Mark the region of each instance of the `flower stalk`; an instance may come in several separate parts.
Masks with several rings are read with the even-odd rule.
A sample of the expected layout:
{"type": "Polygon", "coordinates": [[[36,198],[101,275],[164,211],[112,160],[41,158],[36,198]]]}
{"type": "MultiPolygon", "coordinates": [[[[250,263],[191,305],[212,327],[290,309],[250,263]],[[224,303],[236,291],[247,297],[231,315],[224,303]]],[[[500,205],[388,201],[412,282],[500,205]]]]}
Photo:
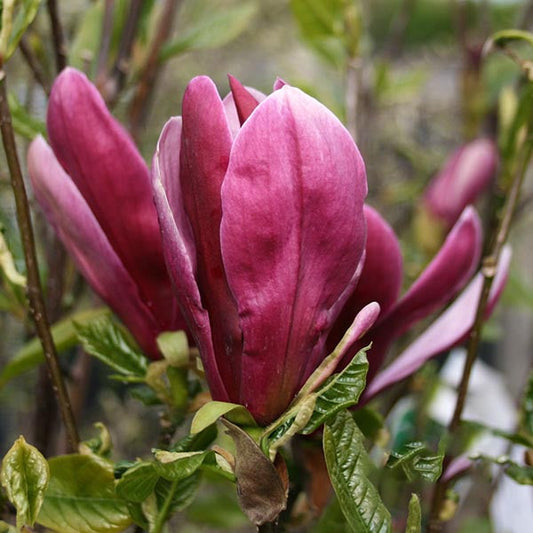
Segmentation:
{"type": "MultiPolygon", "coordinates": [[[[490,293],[499,259],[509,234],[512,220],[517,206],[521,188],[533,151],[533,143],[529,139],[523,147],[516,174],[505,202],[501,219],[497,227],[490,251],[483,260],[481,271],[483,278],[481,295],[478,303],[474,325],[467,344],[467,354],[459,387],[454,412],[448,427],[447,436],[453,435],[458,429],[460,425],[465,404],[472,370],[477,355],[485,318],[486,311],[490,293]]],[[[434,493],[430,517],[429,532],[433,533],[441,531],[442,525],[439,515],[449,484],[449,480],[442,481],[442,477],[437,483],[434,493]]]]}
{"type": "Polygon", "coordinates": [[[7,100],[6,81],[6,73],[0,69],[0,129],[5,153],[9,169],[15,199],[17,220],[22,241],[27,272],[27,295],[29,303],[29,310],[35,324],[37,334],[42,345],[54,392],[58,402],[65,427],[70,448],[76,451],[79,441],[79,437],[68,394],[60,368],[54,343],[51,333],[39,275],[35,244],[26,191],[16,149],[11,116],[7,100]]]}

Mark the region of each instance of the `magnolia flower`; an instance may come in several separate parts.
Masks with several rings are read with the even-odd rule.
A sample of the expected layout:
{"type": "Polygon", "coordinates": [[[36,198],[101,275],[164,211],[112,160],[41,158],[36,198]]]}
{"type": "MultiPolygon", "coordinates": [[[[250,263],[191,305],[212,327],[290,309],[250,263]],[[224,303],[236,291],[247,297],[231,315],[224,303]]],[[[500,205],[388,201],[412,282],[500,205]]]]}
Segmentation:
{"type": "MultiPolygon", "coordinates": [[[[466,338],[473,326],[478,303],[481,293],[482,278],[481,273],[474,277],[449,308],[385,369],[381,369],[393,341],[432,313],[441,309],[450,302],[471,278],[480,260],[482,239],[481,223],[473,207],[466,208],[447,237],[440,250],[412,286],[399,298],[403,275],[401,251],[398,240],[391,228],[374,209],[365,206],[367,229],[366,256],[361,276],[354,292],[345,304],[328,341],[330,348],[336,344],[359,310],[374,300],[381,306],[381,314],[374,324],[351,349],[345,358],[345,365],[360,347],[373,343],[368,353],[369,369],[363,401],[368,400],[385,389],[409,376],[419,369],[424,362],[460,343],[466,338]]],[[[506,248],[500,260],[487,307],[487,316],[491,313],[504,287],[507,277],[510,259],[510,250],[506,248]]]]}
{"type": "Polygon", "coordinates": [[[36,199],[80,270],[94,290],[115,311],[148,355],[153,358],[160,357],[155,340],[160,332],[183,329],[184,324],[166,271],[156,211],[153,204],[149,170],[126,132],[110,114],[95,87],[78,71],[68,68],[56,79],[51,93],[47,118],[51,148],[41,136],[32,141],[28,154],[28,168],[36,199]]]}
{"type": "Polygon", "coordinates": [[[489,185],[495,174],[499,159],[496,145],[490,139],[477,139],[455,151],[453,155],[449,158],[442,169],[432,180],[428,186],[424,195],[423,204],[430,215],[440,221],[446,229],[450,228],[456,221],[465,207],[475,202],[480,195],[489,185]]]}
{"type": "MultiPolygon", "coordinates": [[[[152,168],[155,201],[159,216],[167,265],[188,324],[199,349],[213,399],[244,404],[260,424],[268,424],[284,411],[307,378],[325,357],[325,342],[338,315],[357,282],[365,243],[363,204],[367,189],[364,163],[350,135],[334,115],[314,99],[295,88],[276,83],[276,90],[266,98],[246,90],[235,80],[231,80],[232,95],[222,102],[211,79],[199,76],[190,82],[183,97],[182,116],[170,119],[161,135],[152,168]]],[[[363,308],[356,322],[357,335],[362,334],[378,315],[377,303],[363,308]]]]}

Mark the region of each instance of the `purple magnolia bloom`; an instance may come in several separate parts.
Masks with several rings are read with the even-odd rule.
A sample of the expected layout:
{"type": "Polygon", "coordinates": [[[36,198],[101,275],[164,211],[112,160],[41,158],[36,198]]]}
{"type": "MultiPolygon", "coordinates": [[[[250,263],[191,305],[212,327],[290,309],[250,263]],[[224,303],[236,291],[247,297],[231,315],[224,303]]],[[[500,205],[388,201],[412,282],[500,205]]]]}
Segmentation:
{"type": "Polygon", "coordinates": [[[347,301],[337,322],[332,336],[329,340],[330,348],[336,344],[359,310],[372,301],[378,302],[381,308],[381,315],[374,325],[347,356],[353,355],[356,350],[372,341],[373,345],[368,354],[370,367],[367,382],[371,380],[382,365],[393,341],[412,327],[419,321],[445,306],[469,280],[478,264],[481,252],[481,226],[478,215],[472,207],[467,208],[459,219],[435,257],[405,294],[399,298],[403,277],[402,256],[398,240],[391,228],[373,208],[365,206],[365,212],[367,223],[367,236],[366,257],[361,277],[355,291],[347,301]]]}
{"type": "Polygon", "coordinates": [[[82,273],[94,290],[117,314],[135,337],[146,354],[153,358],[160,357],[155,339],[160,332],[184,329],[184,324],[166,271],[157,216],[153,202],[149,170],[127,133],[110,114],[98,92],[82,73],[68,67],[56,80],[51,93],[47,118],[51,148],[41,136],[32,142],[28,155],[28,167],[35,195],[45,215],[56,231],[82,273]]]}
{"type": "Polygon", "coordinates": [[[423,204],[426,209],[432,216],[441,221],[446,229],[452,227],[466,206],[472,204],[489,185],[495,174],[499,160],[497,148],[493,141],[486,139],[477,139],[457,150],[447,161],[442,169],[431,181],[424,195],[423,204]]]}
{"type": "MultiPolygon", "coordinates": [[[[232,96],[222,102],[211,79],[199,76],[190,82],[183,98],[182,117],[172,118],[164,127],[152,165],[154,196],[159,216],[167,265],[190,329],[200,351],[213,399],[244,404],[260,424],[268,424],[285,410],[301,386],[326,355],[325,342],[338,315],[358,280],[365,243],[363,204],[367,189],[364,163],[349,133],[329,110],[298,89],[277,83],[277,90],[267,97],[253,94],[232,78],[232,96]]],[[[358,336],[371,326],[379,307],[374,304],[363,309],[356,322],[358,336]]]]}

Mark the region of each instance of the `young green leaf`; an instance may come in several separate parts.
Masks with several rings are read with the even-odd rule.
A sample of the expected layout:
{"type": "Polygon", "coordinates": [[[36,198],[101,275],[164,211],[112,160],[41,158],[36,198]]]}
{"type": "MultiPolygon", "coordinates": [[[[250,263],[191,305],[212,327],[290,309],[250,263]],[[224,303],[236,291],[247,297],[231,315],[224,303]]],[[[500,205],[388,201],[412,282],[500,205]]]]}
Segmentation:
{"type": "Polygon", "coordinates": [[[45,491],[49,481],[50,472],[47,461],[36,448],[27,443],[21,435],[15,442],[3,459],[0,477],[2,485],[5,489],[9,500],[14,506],[17,512],[16,521],[18,530],[24,525],[33,526],[43,502],[45,491]]]}
{"type": "Polygon", "coordinates": [[[165,61],[188,50],[197,49],[209,49],[222,47],[240,35],[250,24],[257,13],[259,5],[256,0],[242,0],[234,5],[226,5],[217,9],[209,2],[199,2],[195,1],[198,4],[206,7],[194,10],[201,12],[192,14],[188,26],[178,33],[179,37],[175,40],[170,42],[163,47],[160,54],[160,60],[165,61]]]}
{"type": "Polygon", "coordinates": [[[417,495],[413,493],[411,496],[409,503],[408,519],[407,520],[406,533],[421,533],[421,508],[419,499],[417,495]]]}
{"type": "Polygon", "coordinates": [[[115,483],[112,466],[96,456],[90,455],[73,454],[51,458],[49,462],[50,470],[50,481],[37,522],[59,533],[117,533],[127,528],[132,522],[125,502],[115,494],[115,483]]]}
{"type": "Polygon", "coordinates": [[[340,411],[332,421],[326,422],[324,426],[323,443],[326,463],[332,484],[343,512],[353,531],[360,533],[386,533],[391,531],[391,516],[381,500],[378,491],[367,477],[370,469],[370,461],[364,446],[364,437],[348,411],[340,411]]]}
{"type": "Polygon", "coordinates": [[[505,474],[516,482],[522,485],[533,485],[533,466],[525,465],[521,465],[511,460],[508,456],[492,457],[480,454],[471,457],[472,460],[476,460],[488,463],[493,463],[502,466],[505,474]]]}
{"type": "Polygon", "coordinates": [[[4,0],[3,4],[2,21],[0,35],[0,53],[3,62],[10,58],[16,49],[23,34],[35,17],[39,8],[40,0],[24,0],[20,1],[10,0],[4,0]]]}
{"type": "Polygon", "coordinates": [[[154,463],[142,461],[126,471],[119,480],[116,486],[116,492],[118,496],[128,501],[140,503],[147,499],[154,490],[156,485],[160,478],[154,467],[154,463]]]}
{"type": "Polygon", "coordinates": [[[317,397],[313,413],[309,421],[305,427],[301,432],[306,435],[312,433],[319,427],[330,417],[341,410],[357,404],[358,400],[366,385],[366,377],[368,369],[368,364],[366,356],[367,347],[357,353],[349,364],[339,373],[332,375],[322,386],[316,393],[317,397]]]}
{"type": "MultiPolygon", "coordinates": [[[[524,433],[529,436],[533,439],[533,371],[529,377],[528,383],[525,391],[521,406],[521,428],[524,433]]],[[[533,447],[531,444],[530,447],[533,447]]]]}
{"type": "Polygon", "coordinates": [[[26,139],[31,141],[38,135],[46,136],[46,126],[44,122],[33,117],[22,104],[21,104],[13,93],[8,93],[8,102],[12,117],[13,127],[16,133],[26,139]]]}
{"type": "Polygon", "coordinates": [[[105,316],[86,324],[75,323],[78,336],[85,350],[112,368],[125,378],[136,378],[140,380],[144,379],[148,366],[148,361],[126,332],[114,322],[110,316],[105,316]]]}
{"type": "Polygon", "coordinates": [[[158,475],[170,481],[177,481],[189,477],[198,470],[208,456],[215,453],[211,451],[171,452],[163,450],[156,450],[154,453],[156,460],[153,466],[158,475]]]}
{"type": "MultiPolygon", "coordinates": [[[[74,324],[83,325],[89,324],[90,322],[110,313],[108,308],[100,308],[81,311],[75,313],[53,325],[51,330],[55,345],[59,353],[63,352],[76,345],[78,341],[76,331],[74,324]]],[[[36,337],[19,349],[15,354],[2,369],[0,373],[0,388],[2,388],[7,382],[23,373],[28,371],[44,362],[44,357],[41,344],[36,337]]]]}
{"type": "Polygon", "coordinates": [[[423,442],[413,442],[405,445],[398,451],[392,451],[386,466],[392,469],[401,470],[410,482],[418,478],[431,482],[437,481],[441,474],[442,470],[443,454],[436,454],[427,448],[423,442]]]}
{"type": "Polygon", "coordinates": [[[201,407],[194,416],[191,426],[191,434],[196,434],[213,424],[221,417],[225,416],[234,422],[240,425],[253,426],[257,425],[250,413],[241,405],[227,402],[211,401],[201,407]]]}
{"type": "Polygon", "coordinates": [[[313,533],[353,533],[347,522],[341,509],[337,498],[333,497],[331,503],[326,508],[312,532],[313,533]]]}

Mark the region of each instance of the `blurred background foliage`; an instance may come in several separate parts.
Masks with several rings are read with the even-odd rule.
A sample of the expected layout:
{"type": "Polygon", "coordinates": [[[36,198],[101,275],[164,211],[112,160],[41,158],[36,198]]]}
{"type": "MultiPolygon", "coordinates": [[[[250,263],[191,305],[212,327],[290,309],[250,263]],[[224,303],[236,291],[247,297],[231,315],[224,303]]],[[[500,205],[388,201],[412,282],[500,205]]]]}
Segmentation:
{"type": "MultiPolygon", "coordinates": [[[[419,195],[453,149],[478,136],[498,137],[507,105],[514,105],[509,89],[521,72],[507,56],[483,54],[484,41],[494,32],[509,27],[528,29],[533,28],[533,1],[475,0],[178,0],[168,12],[170,2],[151,0],[138,2],[138,28],[127,52],[123,49],[134,0],[96,1],[71,0],[58,3],[67,47],[67,63],[86,72],[102,92],[117,117],[130,130],[146,160],[150,161],[160,130],[169,116],[180,114],[180,101],[187,82],[194,76],[208,73],[224,96],[228,90],[227,73],[268,94],[277,76],[308,92],[334,111],[356,137],[367,166],[370,203],[378,207],[400,236],[405,257],[406,286],[429,260],[413,227],[419,195]]],[[[44,394],[36,363],[38,349],[25,344],[32,336],[17,275],[25,275],[5,161],[0,162],[0,229],[14,263],[2,258],[3,271],[0,286],[0,448],[3,454],[21,432],[36,440],[37,425],[47,423],[47,452],[54,453],[64,445],[50,395],[44,394]],[[15,355],[26,362],[8,375],[6,365],[15,355]]],[[[107,380],[108,370],[75,347],[72,323],[66,322],[58,335],[63,352],[62,361],[73,392],[73,402],[84,434],[92,434],[91,424],[102,419],[111,430],[117,456],[131,457],[146,453],[158,437],[158,413],[130,396],[122,384],[107,380]]],[[[532,248],[530,204],[533,190],[529,179],[513,234],[515,261],[503,306],[488,329],[486,357],[504,373],[512,396],[517,397],[531,363],[533,292],[532,248]]],[[[29,140],[39,133],[44,135],[47,92],[57,70],[48,19],[42,5],[22,44],[9,63],[10,101],[22,159],[29,140]],[[36,60],[40,75],[28,68],[28,54],[36,60]]],[[[69,262],[59,266],[53,262],[53,236],[36,209],[33,213],[40,244],[42,277],[51,299],[60,267],[61,287],[52,315],[55,321],[98,304],[69,262]]],[[[194,520],[206,520],[203,509],[225,508],[226,513],[208,513],[211,521],[224,515],[227,524],[209,523],[205,527],[242,527],[242,515],[218,494],[216,485],[205,492],[189,512],[194,520]]],[[[502,201],[496,188],[492,202],[502,201]]],[[[490,206],[487,201],[479,207],[486,213],[490,206]]]]}

